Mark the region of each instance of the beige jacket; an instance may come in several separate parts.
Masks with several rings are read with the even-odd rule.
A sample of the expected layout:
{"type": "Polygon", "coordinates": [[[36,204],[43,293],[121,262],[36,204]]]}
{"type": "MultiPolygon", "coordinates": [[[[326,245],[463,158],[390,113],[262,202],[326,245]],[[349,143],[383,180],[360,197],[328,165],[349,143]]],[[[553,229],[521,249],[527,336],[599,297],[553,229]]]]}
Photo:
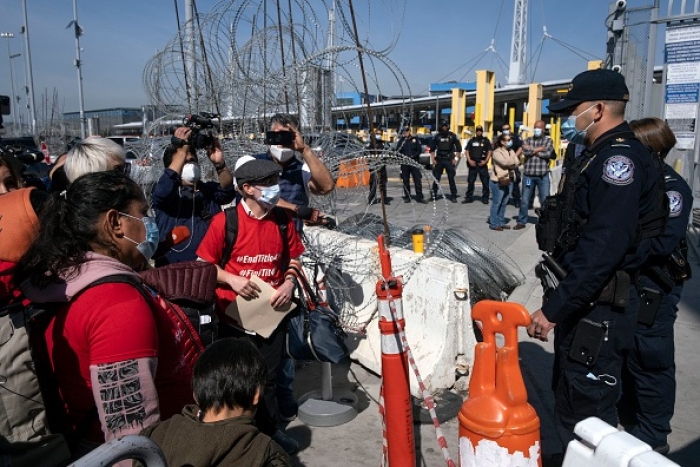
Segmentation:
{"type": "Polygon", "coordinates": [[[496,181],[500,178],[508,176],[510,171],[514,169],[518,166],[519,161],[514,151],[503,147],[499,147],[494,150],[492,156],[492,162],[493,166],[490,170],[490,180],[496,181]]]}

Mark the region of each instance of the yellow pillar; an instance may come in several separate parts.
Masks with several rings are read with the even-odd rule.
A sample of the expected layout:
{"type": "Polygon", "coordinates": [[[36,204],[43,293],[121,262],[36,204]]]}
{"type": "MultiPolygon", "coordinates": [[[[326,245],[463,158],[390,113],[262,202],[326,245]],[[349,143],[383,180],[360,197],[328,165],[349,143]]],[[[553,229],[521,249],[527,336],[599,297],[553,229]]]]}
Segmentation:
{"type": "Polygon", "coordinates": [[[529,85],[527,119],[524,118],[524,124],[530,129],[534,128],[534,123],[541,119],[542,111],[542,85],[538,83],[533,83],[529,85]]]}
{"type": "Polygon", "coordinates": [[[512,107],[508,109],[508,122],[510,126],[512,132],[515,132],[515,108],[512,107]]]}
{"type": "Polygon", "coordinates": [[[493,71],[483,70],[478,70],[476,73],[476,104],[475,125],[480,125],[484,128],[484,132],[490,139],[493,135],[494,102],[495,88],[495,75],[493,71]]]}
{"type": "Polygon", "coordinates": [[[601,69],[603,68],[603,60],[590,60],[592,61],[588,61],[588,70],[592,70],[601,69]]]}
{"type": "Polygon", "coordinates": [[[465,114],[466,106],[465,91],[458,88],[452,88],[452,94],[451,107],[450,130],[459,136],[465,123],[465,114]]]}

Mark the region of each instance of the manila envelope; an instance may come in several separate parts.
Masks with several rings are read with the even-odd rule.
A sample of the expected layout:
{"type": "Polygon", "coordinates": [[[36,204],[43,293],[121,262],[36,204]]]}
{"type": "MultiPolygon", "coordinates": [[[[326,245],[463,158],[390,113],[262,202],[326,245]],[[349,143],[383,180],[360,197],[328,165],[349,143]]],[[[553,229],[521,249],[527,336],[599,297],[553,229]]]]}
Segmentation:
{"type": "Polygon", "coordinates": [[[270,300],[275,291],[273,287],[256,276],[252,276],[250,279],[262,289],[257,299],[247,300],[239,296],[229,305],[225,311],[226,315],[236,320],[246,330],[253,331],[264,338],[268,338],[278,326],[284,317],[296,308],[296,304],[292,301],[277,309],[273,308],[270,304],[270,300]]]}

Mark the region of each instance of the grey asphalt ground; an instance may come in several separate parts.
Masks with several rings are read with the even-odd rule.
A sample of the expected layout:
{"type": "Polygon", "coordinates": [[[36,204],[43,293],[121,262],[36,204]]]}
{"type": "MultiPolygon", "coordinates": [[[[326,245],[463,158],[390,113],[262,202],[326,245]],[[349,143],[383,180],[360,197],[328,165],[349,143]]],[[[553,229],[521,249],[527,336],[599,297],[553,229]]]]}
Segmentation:
{"type": "MultiPolygon", "coordinates": [[[[379,466],[382,458],[382,425],[377,403],[381,379],[354,362],[347,367],[333,367],[333,385],[336,391],[351,390],[358,396],[358,416],[353,420],[337,427],[313,427],[296,420],[287,425],[288,434],[300,442],[300,452],[294,456],[295,465],[314,467],[331,465],[346,466],[379,466]]],[[[490,206],[477,202],[470,204],[452,203],[439,200],[436,205],[404,204],[401,200],[400,187],[396,172],[390,170],[389,195],[394,198],[386,210],[390,222],[408,226],[415,224],[418,211],[429,218],[447,208],[448,216],[442,228],[457,228],[486,245],[493,245],[505,251],[525,274],[525,282],[513,291],[508,300],[522,304],[532,313],[541,304],[541,288],[534,274],[534,267],[540,256],[535,240],[534,226],[530,223],[525,230],[490,231],[486,223],[490,206]]],[[[700,259],[696,253],[692,263],[695,277],[685,284],[676,325],[677,402],[669,442],[671,449],[669,458],[682,466],[700,465],[700,424],[700,360],[697,355],[700,332],[700,259]]],[[[553,395],[550,388],[553,356],[552,344],[531,340],[521,328],[519,346],[522,372],[527,386],[529,399],[540,417],[543,452],[546,456],[561,449],[553,429],[553,395]]],[[[433,424],[416,424],[414,432],[417,466],[438,466],[447,464],[437,443],[433,424]]],[[[320,364],[309,363],[298,369],[295,393],[299,396],[319,388],[320,364]]],[[[456,417],[441,424],[451,457],[459,466],[458,451],[459,422],[456,417]]],[[[465,169],[461,166],[457,178],[460,197],[464,196],[466,181],[465,169]]],[[[510,205],[505,213],[514,227],[517,209],[510,205]]],[[[370,211],[381,214],[380,206],[371,206],[370,211]]],[[[476,195],[480,197],[481,187],[477,184],[476,195]]],[[[447,181],[443,175],[443,188],[447,189],[447,181]]],[[[535,221],[534,212],[530,211],[531,220],[535,221]]],[[[697,233],[693,238],[698,246],[697,233]]],[[[409,283],[406,287],[417,287],[409,283]]]]}

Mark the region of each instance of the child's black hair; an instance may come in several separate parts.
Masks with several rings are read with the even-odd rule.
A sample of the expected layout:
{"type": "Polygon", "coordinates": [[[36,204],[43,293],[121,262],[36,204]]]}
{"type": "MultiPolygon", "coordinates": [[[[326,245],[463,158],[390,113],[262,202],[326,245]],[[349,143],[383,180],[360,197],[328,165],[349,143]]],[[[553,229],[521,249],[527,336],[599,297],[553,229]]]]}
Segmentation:
{"type": "Polygon", "coordinates": [[[227,338],[215,342],[204,351],[195,364],[193,372],[193,390],[196,401],[201,411],[205,412],[212,410],[216,413],[220,412],[224,407],[231,409],[236,408],[249,409],[253,408],[254,398],[257,390],[263,391],[267,377],[267,369],[262,353],[247,339],[227,338]]]}

